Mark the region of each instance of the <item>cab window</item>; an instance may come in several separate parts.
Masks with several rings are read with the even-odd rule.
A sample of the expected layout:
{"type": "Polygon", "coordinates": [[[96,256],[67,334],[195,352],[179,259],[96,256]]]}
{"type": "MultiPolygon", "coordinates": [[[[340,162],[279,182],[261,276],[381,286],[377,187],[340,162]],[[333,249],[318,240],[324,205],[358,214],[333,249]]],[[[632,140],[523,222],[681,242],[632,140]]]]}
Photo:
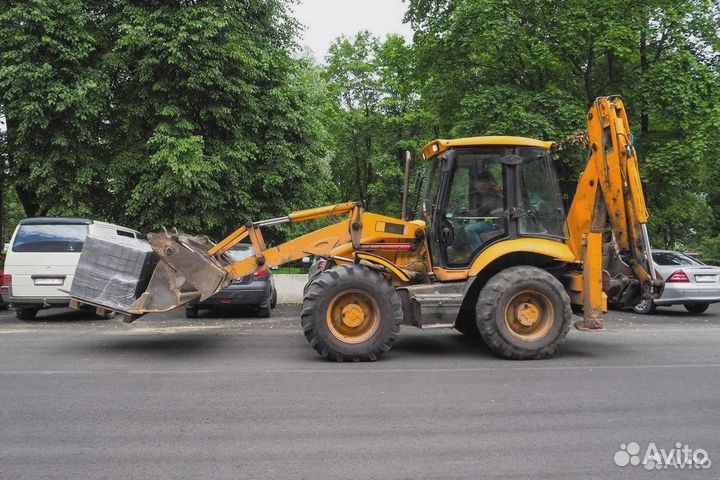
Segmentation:
{"type": "Polygon", "coordinates": [[[505,170],[499,162],[507,149],[487,149],[481,153],[473,152],[461,152],[457,154],[447,199],[439,231],[444,251],[447,266],[452,267],[467,266],[477,253],[489,244],[505,236],[507,232],[505,185],[505,170]]]}
{"type": "Polygon", "coordinates": [[[534,149],[520,149],[520,154],[525,160],[519,167],[518,171],[519,181],[519,208],[520,212],[518,227],[520,235],[563,237],[563,228],[565,217],[555,172],[551,164],[551,160],[545,152],[534,149]]]}

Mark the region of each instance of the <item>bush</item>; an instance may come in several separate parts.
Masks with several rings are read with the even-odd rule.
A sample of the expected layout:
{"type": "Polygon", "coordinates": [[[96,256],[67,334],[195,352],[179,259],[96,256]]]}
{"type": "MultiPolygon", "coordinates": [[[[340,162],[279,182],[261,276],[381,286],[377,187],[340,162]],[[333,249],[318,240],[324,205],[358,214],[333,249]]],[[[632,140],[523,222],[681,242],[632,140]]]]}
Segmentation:
{"type": "Polygon", "coordinates": [[[700,254],[700,258],[706,263],[720,265],[720,236],[715,236],[717,237],[706,238],[701,242],[698,249],[700,254]]]}

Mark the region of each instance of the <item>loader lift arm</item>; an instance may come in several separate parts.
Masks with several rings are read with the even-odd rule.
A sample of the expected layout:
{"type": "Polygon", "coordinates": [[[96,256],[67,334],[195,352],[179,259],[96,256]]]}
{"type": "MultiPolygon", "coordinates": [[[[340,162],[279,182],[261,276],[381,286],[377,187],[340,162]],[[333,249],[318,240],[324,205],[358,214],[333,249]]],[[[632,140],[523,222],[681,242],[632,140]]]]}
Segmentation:
{"type": "Polygon", "coordinates": [[[401,282],[408,282],[419,273],[397,265],[392,261],[369,252],[395,252],[407,258],[424,255],[424,223],[419,221],[407,222],[363,211],[359,203],[349,202],[293,212],[283,217],[248,223],[214,245],[207,238],[182,235],[158,235],[150,238],[151,246],[161,259],[145,291],[133,304],[127,313],[134,315],[166,311],[194,300],[203,300],[213,295],[236,279],[308,256],[332,257],[340,263],[368,262],[393,275],[401,282]],[[303,222],[347,214],[346,220],[318,229],[274,247],[267,247],[262,234],[262,228],[284,224],[303,222]],[[247,239],[253,244],[254,256],[235,262],[222,255],[238,243],[247,239]]]}

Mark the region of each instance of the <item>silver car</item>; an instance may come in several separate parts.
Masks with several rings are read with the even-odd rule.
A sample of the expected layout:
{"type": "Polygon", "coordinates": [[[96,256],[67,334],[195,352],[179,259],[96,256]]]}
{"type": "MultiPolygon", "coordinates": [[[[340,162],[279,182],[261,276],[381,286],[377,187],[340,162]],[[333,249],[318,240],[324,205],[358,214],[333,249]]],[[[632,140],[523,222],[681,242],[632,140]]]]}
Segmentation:
{"type": "Polygon", "coordinates": [[[687,255],[678,252],[662,250],[655,250],[652,255],[656,269],[665,281],[665,289],[660,299],[654,300],[643,300],[634,308],[635,312],[642,314],[648,314],[653,312],[656,306],[668,306],[682,304],[688,312],[695,314],[705,312],[711,303],[720,302],[720,267],[709,266],[687,255]]]}

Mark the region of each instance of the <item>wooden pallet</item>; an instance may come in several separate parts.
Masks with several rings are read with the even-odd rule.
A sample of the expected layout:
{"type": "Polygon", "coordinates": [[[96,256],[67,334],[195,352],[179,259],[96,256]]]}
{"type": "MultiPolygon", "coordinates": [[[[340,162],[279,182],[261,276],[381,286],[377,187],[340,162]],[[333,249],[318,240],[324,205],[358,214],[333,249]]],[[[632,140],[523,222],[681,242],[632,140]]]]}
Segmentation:
{"type": "Polygon", "coordinates": [[[128,312],[117,310],[108,309],[107,307],[103,306],[84,300],[73,298],[71,298],[69,306],[75,309],[80,309],[84,308],[89,309],[95,309],[96,314],[104,318],[109,318],[113,316],[113,314],[125,323],[131,323],[141,316],[139,315],[132,314],[128,312]]]}

